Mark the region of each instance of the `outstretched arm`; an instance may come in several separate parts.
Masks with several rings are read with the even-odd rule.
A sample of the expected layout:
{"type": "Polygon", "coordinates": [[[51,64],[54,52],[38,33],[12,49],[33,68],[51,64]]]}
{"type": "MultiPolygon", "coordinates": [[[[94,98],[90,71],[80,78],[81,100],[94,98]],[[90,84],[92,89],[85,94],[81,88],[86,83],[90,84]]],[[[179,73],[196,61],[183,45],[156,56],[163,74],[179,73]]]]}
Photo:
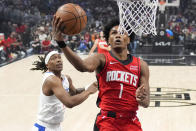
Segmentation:
{"type": "Polygon", "coordinates": [[[63,37],[61,32],[60,29],[61,28],[63,27],[63,23],[61,19],[59,18],[54,17],[53,22],[53,39],[57,41],[58,44],[61,49],[66,57],[73,66],[78,70],[82,72],[92,72],[99,68],[103,67],[105,63],[105,56],[102,54],[95,54],[91,56],[90,56],[83,60],[74,52],[67,46],[65,44],[63,40],[63,37]]]}
{"type": "Polygon", "coordinates": [[[85,91],[82,92],[82,93],[72,96],[67,92],[65,90],[62,85],[61,80],[61,79],[55,76],[50,76],[52,77],[48,77],[45,82],[44,85],[45,86],[50,89],[52,93],[63,103],[66,107],[71,108],[80,104],[87,99],[89,95],[95,93],[97,90],[97,82],[92,83],[89,88],[85,91]]]}
{"type": "Polygon", "coordinates": [[[92,72],[99,68],[100,67],[104,66],[105,60],[105,56],[102,54],[94,54],[84,59],[82,59],[74,52],[68,47],[66,46],[65,48],[61,48],[61,49],[66,57],[73,66],[78,70],[82,72],[92,72]]]}
{"type": "Polygon", "coordinates": [[[142,60],[141,61],[141,72],[140,83],[138,89],[136,91],[136,100],[138,101],[139,105],[140,105],[146,108],[149,106],[150,102],[150,95],[149,80],[149,69],[147,63],[142,60]]]}
{"type": "Polygon", "coordinates": [[[80,94],[81,93],[86,90],[84,89],[86,88],[75,88],[72,82],[72,80],[67,74],[66,76],[69,82],[69,94],[73,96],[74,95],[80,94]]]}

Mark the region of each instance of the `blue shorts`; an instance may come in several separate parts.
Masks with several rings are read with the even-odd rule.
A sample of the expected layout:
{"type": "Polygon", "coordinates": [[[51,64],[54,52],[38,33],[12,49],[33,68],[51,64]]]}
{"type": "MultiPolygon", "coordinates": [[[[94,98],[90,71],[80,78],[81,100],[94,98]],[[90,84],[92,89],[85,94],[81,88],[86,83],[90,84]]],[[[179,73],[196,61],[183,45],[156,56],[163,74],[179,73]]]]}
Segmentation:
{"type": "Polygon", "coordinates": [[[36,123],[35,123],[33,128],[32,131],[61,131],[61,129],[60,124],[50,124],[42,122],[38,122],[36,123]]]}

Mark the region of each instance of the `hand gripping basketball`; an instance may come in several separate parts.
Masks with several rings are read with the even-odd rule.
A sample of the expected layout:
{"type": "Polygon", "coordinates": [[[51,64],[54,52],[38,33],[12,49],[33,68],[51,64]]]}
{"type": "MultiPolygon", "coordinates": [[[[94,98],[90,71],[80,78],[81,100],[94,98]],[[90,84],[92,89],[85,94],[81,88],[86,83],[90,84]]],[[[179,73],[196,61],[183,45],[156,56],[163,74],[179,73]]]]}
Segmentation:
{"type": "Polygon", "coordinates": [[[60,28],[62,32],[63,33],[67,35],[74,35],[79,33],[86,27],[87,21],[87,17],[85,11],[78,5],[71,3],[67,3],[69,4],[65,4],[58,8],[58,10],[57,10],[55,15],[56,17],[61,19],[63,23],[62,24],[60,28]]]}

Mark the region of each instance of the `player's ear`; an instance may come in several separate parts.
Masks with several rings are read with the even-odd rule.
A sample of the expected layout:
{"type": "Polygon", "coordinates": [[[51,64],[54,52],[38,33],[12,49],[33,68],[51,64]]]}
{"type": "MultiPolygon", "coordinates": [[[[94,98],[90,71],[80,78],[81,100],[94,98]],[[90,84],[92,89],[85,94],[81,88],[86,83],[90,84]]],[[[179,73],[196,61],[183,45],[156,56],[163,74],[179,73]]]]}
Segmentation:
{"type": "Polygon", "coordinates": [[[49,69],[49,65],[47,63],[46,65],[47,69],[49,69]]]}
{"type": "Polygon", "coordinates": [[[129,36],[127,36],[127,46],[130,42],[131,41],[129,36]]]}

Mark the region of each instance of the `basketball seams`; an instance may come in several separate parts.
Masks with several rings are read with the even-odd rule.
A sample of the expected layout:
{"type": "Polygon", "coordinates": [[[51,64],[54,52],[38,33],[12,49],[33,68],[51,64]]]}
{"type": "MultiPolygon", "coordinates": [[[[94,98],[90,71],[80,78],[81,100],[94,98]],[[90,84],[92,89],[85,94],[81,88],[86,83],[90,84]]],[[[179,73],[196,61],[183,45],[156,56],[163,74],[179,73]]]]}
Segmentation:
{"type": "Polygon", "coordinates": [[[82,28],[85,28],[86,27],[87,21],[86,22],[84,17],[85,15],[87,17],[85,14],[83,17],[82,15],[83,21],[84,24],[83,25],[84,27],[82,28]]]}
{"type": "MultiPolygon", "coordinates": [[[[71,19],[74,20],[75,19],[76,20],[75,24],[73,24],[71,28],[65,32],[63,33],[68,33],[69,35],[68,31],[69,33],[73,28],[74,30],[74,28],[77,23],[77,16],[72,12],[67,11],[63,10],[61,10],[59,11],[68,12],[74,16],[76,18],[71,19]]],[[[66,21],[62,22],[64,23],[68,22],[67,19],[66,21]]],[[[68,20],[71,21],[69,18],[68,20]]]]}
{"type": "MultiPolygon", "coordinates": [[[[78,14],[80,21],[80,32],[81,30],[81,18],[79,17],[81,17],[77,9],[78,8],[75,8],[76,4],[75,6],[71,4],[71,5],[76,11],[78,14]]],[[[78,18],[77,17],[77,19],[78,19],[78,18]]]]}
{"type": "Polygon", "coordinates": [[[65,22],[70,21],[78,18],[86,16],[87,15],[82,15],[77,17],[74,13],[62,10],[59,10],[64,12],[68,13],[67,12],[75,15],[73,16],[76,18],[69,19],[63,22],[65,22]]]}
{"type": "Polygon", "coordinates": [[[81,15],[83,20],[86,25],[87,23],[87,21],[85,21],[84,16],[88,17],[87,16],[87,15],[82,13],[82,15],[81,15]]]}
{"type": "Polygon", "coordinates": [[[74,35],[80,33],[85,27],[87,22],[87,18],[86,13],[80,6],[76,4],[75,4],[70,3],[66,4],[62,6],[57,10],[56,15],[57,16],[58,16],[62,19],[63,23],[62,26],[64,27],[65,25],[65,27],[62,32],[65,34],[70,35],[74,35]]]}
{"type": "Polygon", "coordinates": [[[87,23],[84,18],[84,16],[85,16],[87,15],[83,15],[82,18],[85,24],[87,24],[87,23]]]}

